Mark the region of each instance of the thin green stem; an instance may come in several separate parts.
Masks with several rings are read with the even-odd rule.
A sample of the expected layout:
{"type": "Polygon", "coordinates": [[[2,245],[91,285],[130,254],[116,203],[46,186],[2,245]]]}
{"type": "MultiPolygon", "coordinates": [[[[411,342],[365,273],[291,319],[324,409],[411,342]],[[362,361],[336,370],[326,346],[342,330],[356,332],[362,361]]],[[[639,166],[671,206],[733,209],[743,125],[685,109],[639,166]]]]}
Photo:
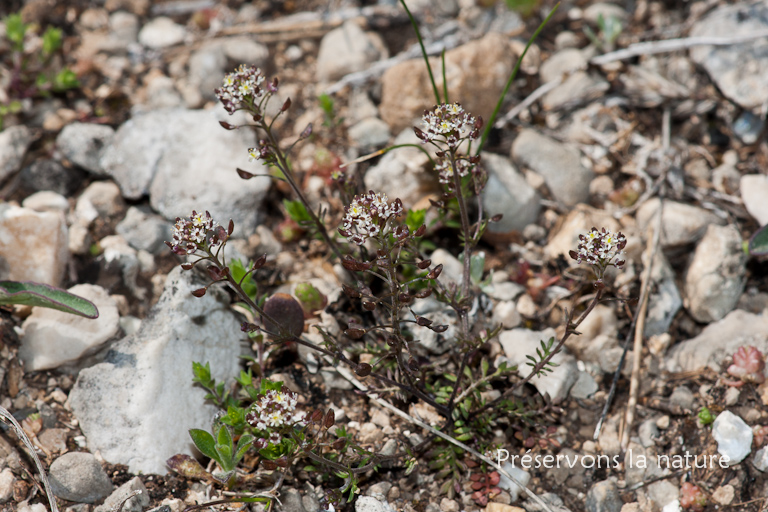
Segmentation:
{"type": "Polygon", "coordinates": [[[523,60],[528,50],[543,29],[550,20],[560,5],[559,1],[553,8],[548,15],[540,25],[529,40],[523,52],[519,57],[515,66],[510,76],[491,116],[487,123],[475,154],[479,155],[483,148],[500,110],[508,91],[517,75],[521,66],[523,60]]]}
{"type": "Polygon", "coordinates": [[[405,0],[400,0],[400,2],[403,6],[408,16],[416,34],[422,53],[423,58],[425,62],[430,80],[436,100],[437,105],[441,103],[440,97],[429,61],[428,57],[420,32],[417,22],[406,4],[405,0]]]}
{"type": "Polygon", "coordinates": [[[444,99],[445,103],[449,103],[448,84],[446,77],[446,68],[445,57],[446,51],[444,48],[441,53],[442,76],[443,82],[443,91],[444,99]]]}

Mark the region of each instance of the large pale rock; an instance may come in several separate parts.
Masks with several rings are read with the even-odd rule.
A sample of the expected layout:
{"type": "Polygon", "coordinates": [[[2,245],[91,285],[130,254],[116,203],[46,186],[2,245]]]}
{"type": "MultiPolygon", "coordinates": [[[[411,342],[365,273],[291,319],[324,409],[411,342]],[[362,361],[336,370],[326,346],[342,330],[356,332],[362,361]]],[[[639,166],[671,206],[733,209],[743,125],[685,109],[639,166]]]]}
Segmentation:
{"type": "Polygon", "coordinates": [[[581,163],[581,155],[578,149],[556,141],[529,129],[525,129],[518,135],[513,144],[511,154],[513,160],[518,163],[527,167],[542,176],[555,199],[568,206],[574,206],[587,201],[589,197],[589,184],[594,176],[593,171],[584,167],[581,163]]]}
{"type": "Polygon", "coordinates": [[[379,59],[382,55],[383,43],[378,35],[364,32],[360,26],[353,19],[345,23],[340,27],[329,32],[323,37],[320,44],[317,61],[317,77],[319,81],[328,81],[340,79],[347,74],[364,70],[379,59]]]}
{"type": "Polygon", "coordinates": [[[225,131],[219,124],[219,119],[233,120],[224,112],[195,110],[171,109],[151,112],[134,117],[118,129],[113,144],[105,153],[103,160],[105,171],[112,176],[126,198],[137,199],[149,192],[152,207],[169,220],[190,215],[192,210],[208,210],[223,226],[232,218],[236,225],[236,236],[247,236],[252,234],[262,218],[258,211],[270,185],[270,179],[260,178],[243,181],[236,173],[237,167],[258,172],[261,165],[249,163],[247,149],[255,144],[254,133],[248,130],[225,131]]]}
{"type": "Polygon", "coordinates": [[[166,474],[165,460],[177,453],[192,453],[192,444],[187,432],[191,428],[208,428],[216,407],[206,403],[204,390],[191,385],[192,362],[209,362],[214,377],[221,382],[237,374],[240,349],[240,321],[227,305],[225,294],[211,288],[203,298],[194,298],[190,293],[206,283],[190,271],[184,272],[178,267],[169,274],[163,294],[137,333],[116,343],[105,362],[81,371],[69,399],[91,451],[99,450],[106,461],[128,465],[131,472],[166,474]]]}
{"type": "MultiPolygon", "coordinates": [[[[468,112],[489,119],[517,59],[506,36],[496,33],[489,33],[482,39],[468,43],[446,53],[446,74],[451,100],[461,103],[468,112]]],[[[435,101],[425,64],[422,59],[414,59],[396,65],[387,70],[382,77],[382,99],[380,107],[381,118],[396,132],[414,124],[414,120],[422,115],[424,110],[432,107],[435,101]]],[[[433,70],[442,70],[440,58],[431,58],[430,62],[433,70]]],[[[442,73],[437,72],[434,76],[438,89],[442,91],[442,73]]]]}
{"type": "Polygon", "coordinates": [[[98,319],[90,319],[47,308],[34,308],[32,313],[23,324],[24,334],[18,357],[24,362],[26,372],[57,368],[62,365],[75,362],[80,358],[97,350],[106,342],[118,334],[119,316],[116,303],[102,287],[89,284],[80,284],[68,289],[71,293],[91,301],[97,307],[99,314],[98,319]]]}
{"type": "MultiPolygon", "coordinates": [[[[691,48],[690,53],[692,59],[704,68],[725,96],[746,109],[759,109],[768,97],[768,41],[763,37],[744,43],[725,46],[699,46],[691,48]]],[[[694,24],[690,32],[690,36],[725,37],[763,32],[768,29],[768,2],[763,0],[754,2],[741,2],[716,8],[694,24]]]]}
{"type": "Polygon", "coordinates": [[[757,315],[741,310],[734,310],[721,320],[710,324],[696,337],[673,346],[668,353],[666,364],[668,370],[672,372],[683,372],[695,371],[707,366],[717,372],[722,371],[721,364],[727,356],[731,356],[739,347],[747,345],[755,346],[759,350],[764,353],[768,352],[768,317],[757,315]]]}
{"type": "Polygon", "coordinates": [[[49,478],[52,490],[55,495],[65,500],[83,503],[94,503],[104,498],[110,494],[113,488],[112,484],[98,460],[91,453],[69,452],[58,458],[51,464],[49,478]]]}
{"type": "Polygon", "coordinates": [[[182,42],[186,35],[186,29],[182,26],[175,23],[170,18],[161,16],[153,19],[144,25],[138,35],[138,39],[141,44],[147,47],[154,49],[164,48],[178,44],[182,42]]]}
{"type": "Polygon", "coordinates": [[[34,281],[59,287],[64,277],[69,256],[67,229],[64,216],[56,212],[38,212],[5,203],[0,205],[0,257],[6,262],[9,273],[6,278],[19,281],[34,281]]]}
{"type": "Polygon", "coordinates": [[[742,176],[740,182],[740,191],[742,199],[747,210],[753,218],[755,218],[761,226],[768,224],[768,201],[765,200],[768,196],[768,176],[761,174],[752,174],[742,176]]]}
{"type": "MultiPolygon", "coordinates": [[[[525,375],[531,369],[526,364],[528,354],[536,358],[536,350],[541,348],[541,341],[547,342],[552,337],[556,336],[554,329],[549,328],[542,331],[535,331],[523,328],[517,328],[512,330],[502,331],[499,336],[499,340],[506,356],[511,365],[517,365],[525,375]]],[[[554,356],[552,361],[558,364],[552,372],[540,377],[535,377],[530,381],[542,395],[546,393],[556,402],[562,400],[567,396],[570,389],[578,378],[578,370],[575,358],[564,348],[561,352],[554,356]]]]}
{"type": "MultiPolygon", "coordinates": [[[[725,221],[712,213],[702,208],[665,199],[662,214],[662,230],[660,241],[663,248],[685,245],[699,240],[704,234],[710,224],[724,225],[725,221]]],[[[661,201],[657,198],[653,198],[645,202],[637,211],[637,225],[643,232],[650,226],[656,226],[656,214],[661,201]]]]}
{"type": "MultiPolygon", "coordinates": [[[[368,169],[364,177],[365,189],[385,193],[392,200],[399,197],[406,208],[411,208],[427,195],[438,194],[441,190],[438,183],[437,174],[430,168],[429,159],[422,151],[414,147],[405,147],[390,151],[383,156],[378,164],[368,169]]],[[[393,144],[421,144],[419,140],[411,129],[406,129],[397,136],[393,144]]]]}
{"type": "Polygon", "coordinates": [[[32,135],[29,129],[23,125],[19,125],[6,128],[0,132],[0,183],[20,169],[26,151],[32,141],[32,135]]]}
{"type": "Polygon", "coordinates": [[[742,248],[741,236],[735,227],[710,225],[695,251],[692,258],[685,277],[685,290],[687,297],[687,307],[692,316],[699,322],[713,322],[721,319],[735,307],[744,288],[747,258],[742,248]]]}
{"type": "Polygon", "coordinates": [[[483,153],[481,165],[486,169],[488,176],[488,181],[482,195],[483,206],[488,217],[503,213],[501,222],[489,224],[488,229],[492,232],[507,232],[513,230],[521,231],[528,225],[535,222],[541,207],[539,194],[530,186],[516,168],[504,157],[489,153],[483,153]]]}

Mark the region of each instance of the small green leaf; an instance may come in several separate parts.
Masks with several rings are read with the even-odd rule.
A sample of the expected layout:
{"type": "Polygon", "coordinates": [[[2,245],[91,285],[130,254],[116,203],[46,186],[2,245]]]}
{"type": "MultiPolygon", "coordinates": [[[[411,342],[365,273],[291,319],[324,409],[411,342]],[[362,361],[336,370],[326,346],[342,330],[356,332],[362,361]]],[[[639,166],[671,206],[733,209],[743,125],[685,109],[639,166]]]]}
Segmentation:
{"type": "MultiPolygon", "coordinates": [[[[247,270],[243,264],[238,258],[230,261],[229,267],[232,276],[235,281],[239,282],[243,290],[251,299],[255,299],[258,292],[258,287],[253,278],[253,273],[246,275],[247,270]]],[[[251,264],[249,261],[249,268],[251,264]]]]}
{"type": "Polygon", "coordinates": [[[243,434],[240,438],[238,442],[234,459],[236,462],[240,460],[251,446],[255,438],[253,435],[247,434],[243,434]]]}
{"type": "Polygon", "coordinates": [[[207,431],[199,429],[190,429],[189,434],[198,450],[204,455],[220,463],[219,456],[215,448],[216,443],[212,435],[207,431]]]}
{"type": "Polygon", "coordinates": [[[64,290],[40,283],[30,282],[2,281],[0,285],[0,305],[17,304],[49,308],[93,319],[98,318],[98,310],[94,304],[89,301],[64,290]]]}
{"type": "Polygon", "coordinates": [[[472,282],[476,284],[480,283],[482,279],[485,261],[485,252],[481,251],[474,254],[470,257],[470,277],[472,282]]]}
{"type": "Polygon", "coordinates": [[[63,91],[74,88],[79,87],[80,84],[75,73],[71,70],[67,68],[63,69],[54,77],[52,89],[57,92],[63,91]]]}
{"type": "Polygon", "coordinates": [[[205,387],[210,387],[211,383],[212,384],[210,367],[210,363],[206,363],[205,366],[198,362],[193,362],[193,366],[194,382],[198,382],[205,387]]]}
{"type": "Polygon", "coordinates": [[[305,205],[299,200],[290,201],[284,198],[283,204],[288,214],[291,219],[298,223],[305,222],[311,222],[312,218],[306,209],[305,205]]]}
{"type": "Polygon", "coordinates": [[[426,213],[426,209],[421,209],[419,210],[408,210],[406,216],[405,222],[410,231],[412,232],[416,231],[419,227],[425,223],[426,213]]]}
{"type": "Polygon", "coordinates": [[[60,48],[62,43],[62,30],[54,27],[49,27],[43,35],[43,48],[42,48],[44,56],[49,56],[60,48]]]}
{"type": "Polygon", "coordinates": [[[768,254],[768,224],[759,229],[750,239],[748,247],[750,255],[764,255],[768,254]]]}
{"type": "Polygon", "coordinates": [[[25,34],[28,27],[23,21],[20,13],[19,13],[9,15],[5,20],[6,34],[7,39],[12,42],[16,50],[19,51],[23,50],[23,43],[25,34]]]}

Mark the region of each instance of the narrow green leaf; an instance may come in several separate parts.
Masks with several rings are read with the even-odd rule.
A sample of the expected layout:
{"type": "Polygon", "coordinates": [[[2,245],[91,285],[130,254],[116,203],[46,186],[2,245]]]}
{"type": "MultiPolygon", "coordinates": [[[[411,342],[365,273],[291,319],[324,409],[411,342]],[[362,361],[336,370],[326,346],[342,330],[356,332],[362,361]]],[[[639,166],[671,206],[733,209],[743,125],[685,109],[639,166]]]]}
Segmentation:
{"type": "Polygon", "coordinates": [[[750,255],[764,255],[768,254],[768,225],[761,227],[749,240],[748,250],[750,255]]]}
{"type": "Polygon", "coordinates": [[[32,282],[0,281],[0,305],[17,304],[50,308],[61,311],[93,319],[98,318],[98,310],[92,302],[64,290],[45,284],[32,282]]]}

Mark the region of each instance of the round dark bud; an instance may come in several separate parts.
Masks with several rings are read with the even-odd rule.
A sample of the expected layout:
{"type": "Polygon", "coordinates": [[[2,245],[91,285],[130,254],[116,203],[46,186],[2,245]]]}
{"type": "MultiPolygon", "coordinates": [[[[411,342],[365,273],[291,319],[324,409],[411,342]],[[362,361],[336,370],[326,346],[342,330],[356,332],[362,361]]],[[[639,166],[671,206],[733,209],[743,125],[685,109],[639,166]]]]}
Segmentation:
{"type": "Polygon", "coordinates": [[[406,305],[411,303],[412,299],[411,295],[405,292],[404,293],[400,293],[398,296],[398,301],[399,299],[400,303],[406,305]]]}
{"type": "Polygon", "coordinates": [[[323,417],[323,413],[322,410],[318,409],[314,411],[313,412],[311,418],[312,421],[316,423],[321,421],[323,417]]]}
{"type": "Polygon", "coordinates": [[[448,328],[448,325],[438,325],[430,327],[431,330],[437,333],[441,333],[445,332],[448,328]]]}
{"type": "Polygon", "coordinates": [[[340,451],[344,448],[346,444],[346,440],[343,438],[338,438],[332,445],[332,446],[335,450],[340,451]]]}
{"type": "Polygon", "coordinates": [[[256,260],[253,264],[253,270],[257,270],[263,267],[267,260],[267,256],[268,255],[264,254],[256,260]]]}
{"type": "Polygon", "coordinates": [[[309,123],[305,129],[304,129],[300,135],[300,139],[304,139],[308,137],[312,134],[313,127],[312,123],[309,123]]]}
{"type": "Polygon", "coordinates": [[[281,327],[285,328],[289,334],[296,336],[300,336],[304,328],[304,313],[303,309],[298,301],[290,295],[283,293],[276,293],[267,300],[264,305],[263,310],[266,315],[262,320],[266,329],[273,333],[279,333],[281,327]],[[274,325],[266,316],[279,323],[279,325],[274,325]]]}
{"type": "Polygon", "coordinates": [[[288,98],[284,103],[281,108],[281,112],[285,112],[286,111],[290,108],[291,104],[292,103],[290,98],[288,98]]]}
{"type": "Polygon", "coordinates": [[[207,272],[209,276],[213,281],[217,281],[221,279],[223,277],[223,273],[221,269],[218,267],[214,265],[209,265],[207,268],[207,272]]]}
{"type": "Polygon", "coordinates": [[[277,469],[277,465],[275,462],[267,460],[262,460],[262,466],[263,466],[265,470],[272,471],[277,469]]]}
{"type": "Polygon", "coordinates": [[[501,221],[503,217],[503,214],[498,214],[491,217],[490,222],[496,223],[497,222],[501,221]]]}
{"type": "Polygon", "coordinates": [[[199,288],[201,289],[197,289],[191,292],[193,296],[198,297],[198,298],[202,297],[206,294],[207,288],[199,288]]]}
{"type": "Polygon", "coordinates": [[[356,328],[349,328],[344,331],[345,335],[352,339],[360,339],[364,336],[365,332],[365,330],[364,329],[356,328]]]}
{"type": "Polygon", "coordinates": [[[366,363],[361,363],[356,366],[355,372],[358,376],[363,377],[369,376],[372,370],[372,366],[370,364],[366,363]]]}
{"type": "Polygon", "coordinates": [[[323,426],[325,429],[329,429],[331,427],[335,424],[335,415],[333,409],[329,408],[327,412],[323,421],[323,426]]]}
{"type": "Polygon", "coordinates": [[[342,284],[342,288],[344,293],[350,298],[358,298],[361,296],[360,292],[356,289],[345,284],[342,284]]]}
{"type": "Polygon", "coordinates": [[[420,237],[424,235],[426,231],[426,226],[422,224],[415,232],[414,235],[418,237],[420,237]]]}
{"type": "Polygon", "coordinates": [[[569,255],[572,259],[577,260],[579,259],[578,254],[577,252],[573,250],[569,250],[569,255]]]}
{"type": "Polygon", "coordinates": [[[423,270],[427,268],[431,265],[431,260],[429,259],[427,259],[422,261],[417,264],[418,268],[423,270]]]}
{"type": "Polygon", "coordinates": [[[225,121],[219,121],[219,124],[224,128],[228,130],[233,130],[237,128],[237,127],[225,121]]]}
{"type": "Polygon", "coordinates": [[[181,265],[181,266],[183,270],[190,270],[192,269],[194,265],[190,263],[185,263],[181,265]]]}
{"type": "Polygon", "coordinates": [[[258,438],[254,443],[254,447],[258,450],[260,450],[266,448],[269,444],[267,440],[263,438],[258,438]]]}
{"type": "Polygon", "coordinates": [[[236,170],[240,178],[246,180],[250,179],[254,177],[254,174],[239,168],[236,169],[236,170]]]}
{"type": "Polygon", "coordinates": [[[228,225],[227,234],[230,237],[234,230],[234,223],[232,219],[231,218],[228,225]]]}
{"type": "Polygon", "coordinates": [[[374,302],[368,301],[363,301],[362,304],[363,309],[367,311],[372,311],[376,309],[376,305],[374,302]]]}
{"type": "Polygon", "coordinates": [[[241,323],[241,331],[244,332],[250,333],[251,332],[255,332],[259,330],[258,326],[254,324],[246,322],[241,323]]]}
{"type": "Polygon", "coordinates": [[[419,371],[420,367],[418,363],[414,358],[410,358],[408,362],[408,366],[411,371],[415,372],[419,371]]]}
{"type": "Polygon", "coordinates": [[[424,317],[417,317],[416,321],[417,325],[422,326],[428,326],[432,324],[432,321],[424,317]]]}
{"type": "Polygon", "coordinates": [[[285,456],[275,459],[274,463],[278,466],[282,468],[286,468],[289,466],[289,462],[285,456]]]}
{"type": "Polygon", "coordinates": [[[420,298],[421,299],[426,298],[430,296],[432,292],[432,288],[427,288],[417,292],[414,294],[416,298],[420,298]]]}
{"type": "Polygon", "coordinates": [[[423,131],[418,128],[419,127],[414,127],[413,129],[415,134],[417,137],[418,138],[423,141],[426,141],[426,136],[423,131]]]}

